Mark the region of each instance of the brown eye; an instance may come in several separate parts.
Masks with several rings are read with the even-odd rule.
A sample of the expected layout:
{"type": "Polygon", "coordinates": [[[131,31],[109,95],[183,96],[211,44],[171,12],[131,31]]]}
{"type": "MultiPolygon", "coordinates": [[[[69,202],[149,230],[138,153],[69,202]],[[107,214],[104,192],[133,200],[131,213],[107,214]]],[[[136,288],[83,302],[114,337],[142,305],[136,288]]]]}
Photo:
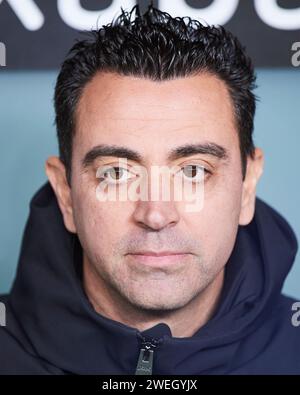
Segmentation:
{"type": "Polygon", "coordinates": [[[115,180],[119,180],[121,179],[123,174],[124,174],[124,169],[119,167],[113,167],[111,173],[110,171],[110,176],[115,180]]]}
{"type": "Polygon", "coordinates": [[[104,166],[102,169],[101,167],[97,170],[96,177],[100,179],[101,182],[104,181],[109,184],[125,184],[131,179],[136,177],[136,175],[132,173],[126,168],[125,168],[118,166],[104,166]]]}
{"type": "Polygon", "coordinates": [[[188,177],[192,177],[192,178],[196,176],[197,174],[197,166],[193,165],[189,165],[184,168],[184,174],[188,177]]]}
{"type": "Polygon", "coordinates": [[[204,178],[204,174],[203,174],[206,170],[203,166],[197,165],[188,165],[184,167],[183,167],[182,171],[183,171],[184,176],[190,180],[191,181],[199,181],[203,179],[204,178]]]}

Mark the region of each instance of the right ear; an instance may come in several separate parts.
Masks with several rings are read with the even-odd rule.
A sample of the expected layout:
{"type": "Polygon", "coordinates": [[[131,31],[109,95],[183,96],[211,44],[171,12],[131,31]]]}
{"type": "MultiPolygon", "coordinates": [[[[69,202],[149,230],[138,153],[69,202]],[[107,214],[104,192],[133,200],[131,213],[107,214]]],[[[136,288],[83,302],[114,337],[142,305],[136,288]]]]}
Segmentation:
{"type": "Polygon", "coordinates": [[[74,220],[73,211],[71,192],[71,189],[67,181],[66,172],[65,166],[57,156],[51,156],[46,160],[45,165],[45,170],[50,183],[54,191],[61,211],[63,216],[65,226],[67,230],[73,233],[76,233],[76,228],[74,220]]]}

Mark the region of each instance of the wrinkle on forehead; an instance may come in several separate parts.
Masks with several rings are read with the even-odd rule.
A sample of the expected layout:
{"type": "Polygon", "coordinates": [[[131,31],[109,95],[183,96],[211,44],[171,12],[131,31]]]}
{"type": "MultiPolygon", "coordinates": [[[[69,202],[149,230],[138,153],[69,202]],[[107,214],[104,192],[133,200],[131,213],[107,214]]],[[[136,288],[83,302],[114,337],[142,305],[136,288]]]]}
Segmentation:
{"type": "MultiPolygon", "coordinates": [[[[195,76],[159,82],[130,76],[118,76],[108,73],[98,73],[85,87],[79,101],[76,116],[76,144],[84,145],[86,151],[90,146],[102,143],[126,142],[127,138],[135,138],[147,145],[159,145],[171,138],[180,140],[185,137],[190,140],[193,136],[205,139],[225,140],[237,142],[236,124],[230,96],[224,82],[212,75],[204,73],[195,76]],[[143,139],[148,137],[152,136],[151,142],[143,139]]],[[[132,140],[127,142],[132,144],[132,140]]]]}
{"type": "Polygon", "coordinates": [[[78,115],[89,113],[90,115],[101,113],[102,119],[126,120],[136,121],[141,120],[152,121],[169,120],[169,121],[178,119],[178,112],[188,117],[195,116],[195,111],[198,112],[205,109],[211,111],[211,107],[218,107],[214,109],[221,115],[225,112],[232,111],[231,100],[228,90],[224,82],[215,76],[204,73],[195,76],[159,82],[141,78],[126,76],[114,76],[108,73],[98,73],[84,88],[78,104],[78,115]]]}

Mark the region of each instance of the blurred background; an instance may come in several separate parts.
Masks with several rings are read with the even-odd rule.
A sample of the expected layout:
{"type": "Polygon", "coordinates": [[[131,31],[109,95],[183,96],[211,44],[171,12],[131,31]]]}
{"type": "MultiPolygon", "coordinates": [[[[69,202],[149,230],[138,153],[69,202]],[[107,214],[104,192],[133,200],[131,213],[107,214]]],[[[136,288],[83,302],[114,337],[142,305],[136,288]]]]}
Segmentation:
{"type": "MultiPolygon", "coordinates": [[[[1,179],[0,210],[0,293],[8,292],[14,278],[24,226],[29,212],[29,201],[38,188],[46,181],[44,166],[45,158],[58,152],[54,122],[53,100],[54,86],[60,65],[75,38],[83,37],[80,32],[107,23],[117,16],[121,7],[129,10],[138,2],[143,12],[149,1],[61,0],[0,0],[0,175],[1,179]]],[[[293,228],[300,242],[300,117],[300,0],[281,1],[277,0],[185,0],[158,0],[151,3],[174,16],[187,16],[214,24],[221,24],[237,35],[254,61],[257,72],[257,85],[256,94],[259,98],[255,122],[254,142],[265,151],[265,169],[258,188],[258,195],[283,215],[293,228]]],[[[300,257],[298,253],[294,266],[285,283],[283,292],[300,299],[300,257]]]]}

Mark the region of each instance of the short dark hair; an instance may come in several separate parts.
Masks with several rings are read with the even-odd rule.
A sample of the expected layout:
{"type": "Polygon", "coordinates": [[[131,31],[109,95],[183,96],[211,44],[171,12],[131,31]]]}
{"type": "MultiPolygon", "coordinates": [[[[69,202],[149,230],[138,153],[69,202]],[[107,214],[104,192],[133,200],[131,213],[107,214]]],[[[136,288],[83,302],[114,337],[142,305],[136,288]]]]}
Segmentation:
{"type": "Polygon", "coordinates": [[[98,71],[117,73],[126,76],[134,76],[158,81],[190,76],[203,72],[207,72],[218,77],[226,83],[232,101],[239,137],[243,179],[246,173],[248,154],[253,158],[255,148],[252,139],[256,97],[252,92],[255,87],[255,78],[254,69],[250,58],[246,55],[245,50],[236,37],[223,27],[205,25],[188,17],[173,17],[169,14],[149,5],[146,11],[141,15],[139,6],[135,5],[131,11],[125,11],[121,8],[121,14],[110,23],[94,30],[85,33],[88,37],[75,43],[68,53],[59,73],[55,89],[55,100],[56,123],[60,157],[66,168],[68,182],[71,183],[72,142],[75,130],[75,112],[78,101],[85,86],[98,71]]]}

